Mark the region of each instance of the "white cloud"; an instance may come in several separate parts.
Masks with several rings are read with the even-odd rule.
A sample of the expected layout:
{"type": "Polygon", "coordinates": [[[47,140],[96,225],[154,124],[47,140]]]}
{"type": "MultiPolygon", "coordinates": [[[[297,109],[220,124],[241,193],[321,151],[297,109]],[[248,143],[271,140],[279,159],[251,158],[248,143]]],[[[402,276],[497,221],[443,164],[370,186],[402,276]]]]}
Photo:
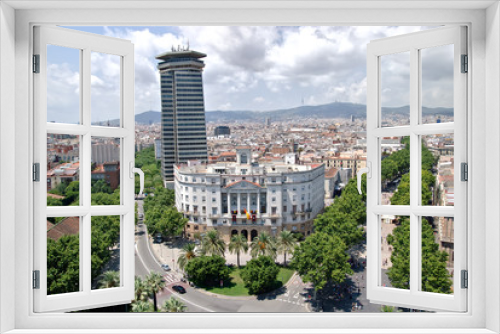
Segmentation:
{"type": "MultiPolygon", "coordinates": [[[[317,104],[338,101],[366,103],[366,44],[371,40],[418,31],[421,27],[274,27],[270,26],[250,27],[209,26],[205,27],[125,28],[119,27],[107,27],[103,29],[105,35],[131,40],[135,48],[135,108],[137,113],[152,109],[160,111],[160,83],[155,56],[169,50],[173,46],[190,44],[191,49],[206,53],[207,57],[203,59],[206,65],[203,73],[205,104],[207,110],[223,109],[250,110],[276,109],[296,106],[302,103],[317,104]]],[[[102,87],[100,109],[104,110],[100,120],[105,120],[115,108],[114,99],[119,87],[115,81],[119,64],[106,55],[92,57],[92,63],[96,70],[93,87],[102,87]]],[[[400,63],[391,64],[391,76],[384,79],[384,89],[390,90],[390,102],[395,105],[403,105],[407,99],[403,90],[405,77],[400,63]]],[[[451,88],[448,74],[444,77],[433,78],[424,89],[430,105],[436,106],[450,100],[451,88]]],[[[435,75],[442,73],[443,62],[428,70],[435,75]]],[[[64,88],[76,90],[74,84],[64,88]]],[[[74,78],[74,74],[68,73],[68,78],[74,78]]],[[[436,53],[433,59],[437,59],[440,54],[436,53]]]]}

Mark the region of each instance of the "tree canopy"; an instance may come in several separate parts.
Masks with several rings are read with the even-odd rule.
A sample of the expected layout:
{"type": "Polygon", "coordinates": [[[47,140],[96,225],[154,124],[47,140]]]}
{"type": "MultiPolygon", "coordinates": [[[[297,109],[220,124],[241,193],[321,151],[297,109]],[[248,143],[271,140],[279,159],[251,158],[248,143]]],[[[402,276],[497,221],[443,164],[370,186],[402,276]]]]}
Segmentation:
{"type": "Polygon", "coordinates": [[[342,239],[337,235],[321,232],[315,232],[305,239],[305,241],[295,248],[294,255],[290,265],[298,271],[305,281],[312,282],[316,290],[321,290],[329,281],[338,284],[344,282],[347,274],[353,274],[348,260],[349,256],[346,252],[346,246],[342,239]]]}
{"type": "Polygon", "coordinates": [[[250,294],[261,294],[273,290],[276,285],[276,279],[279,272],[279,268],[271,257],[267,256],[260,256],[251,260],[250,260],[242,270],[240,275],[250,294]]]}
{"type": "Polygon", "coordinates": [[[185,270],[190,280],[201,286],[217,286],[221,280],[226,281],[229,279],[229,269],[226,265],[223,257],[216,255],[210,256],[202,256],[196,257],[190,260],[185,267],[185,270]]]}
{"type": "MultiPolygon", "coordinates": [[[[447,293],[451,293],[452,280],[450,275],[446,268],[446,263],[449,255],[444,251],[439,251],[439,245],[435,242],[433,230],[432,226],[427,219],[422,218],[422,290],[428,292],[447,293]]],[[[401,222],[387,238],[388,243],[393,247],[391,258],[392,266],[387,271],[387,275],[390,280],[393,287],[404,289],[409,289],[410,273],[410,219],[401,217],[401,222]]]]}
{"type": "Polygon", "coordinates": [[[145,214],[145,220],[149,234],[154,235],[160,233],[165,236],[173,237],[178,235],[183,232],[184,228],[188,221],[181,213],[179,213],[175,207],[167,207],[155,206],[148,210],[145,214]]]}

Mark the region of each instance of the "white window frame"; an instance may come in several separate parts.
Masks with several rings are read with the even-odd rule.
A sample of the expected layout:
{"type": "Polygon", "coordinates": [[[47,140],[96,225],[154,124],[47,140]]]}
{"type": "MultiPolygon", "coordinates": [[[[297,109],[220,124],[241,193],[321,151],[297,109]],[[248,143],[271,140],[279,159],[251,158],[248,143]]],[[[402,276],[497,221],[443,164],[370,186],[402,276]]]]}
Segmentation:
{"type": "Polygon", "coordinates": [[[75,310],[113,304],[121,304],[129,302],[134,298],[134,196],[134,178],[132,169],[134,165],[135,130],[133,112],[134,99],[133,94],[134,62],[133,45],[128,41],[56,27],[36,26],[34,30],[34,52],[40,56],[39,73],[34,74],[34,131],[34,161],[40,164],[40,181],[33,184],[34,216],[34,270],[40,270],[40,288],[34,290],[34,312],[45,312],[61,310],[75,310]],[[80,74],[81,124],[47,123],[47,45],[56,45],[80,50],[80,74]],[[79,217],[80,226],[79,239],[80,256],[79,285],[79,292],[47,295],[47,242],[46,217],[79,217]],[[79,196],[80,206],[47,207],[46,195],[47,163],[47,133],[74,135],[80,137],[80,182],[79,196]],[[120,126],[113,128],[91,125],[90,99],[91,95],[91,52],[100,52],[120,56],[121,66],[120,126]],[[91,216],[120,216],[120,263],[119,268],[120,286],[115,288],[91,290],[91,216]],[[120,205],[106,206],[91,205],[90,175],[91,145],[92,136],[120,139],[120,205]]]}
{"type": "Polygon", "coordinates": [[[466,26],[450,26],[371,41],[367,48],[367,138],[368,164],[371,170],[368,174],[367,193],[367,250],[369,255],[367,273],[367,297],[370,301],[380,304],[404,306],[417,309],[457,311],[462,312],[467,309],[466,300],[468,290],[461,288],[461,270],[467,270],[466,253],[467,238],[466,234],[467,220],[467,182],[461,181],[461,163],[467,163],[466,147],[467,143],[466,118],[467,98],[467,73],[461,73],[461,55],[466,54],[466,26]],[[454,217],[454,239],[455,249],[453,288],[453,294],[440,294],[421,291],[421,218],[430,216],[454,217]],[[420,50],[444,45],[453,45],[453,95],[454,119],[452,123],[430,124],[422,124],[420,111],[421,107],[421,92],[422,88],[420,50]],[[454,175],[455,205],[446,207],[421,205],[421,135],[454,133],[454,175]],[[408,290],[381,286],[381,216],[385,214],[405,216],[410,217],[410,286],[408,290]],[[410,125],[389,127],[382,127],[381,102],[381,58],[395,53],[408,52],[410,84],[409,91],[410,103],[410,125]],[[381,152],[380,148],[382,137],[408,136],[410,140],[410,205],[381,205],[381,152]]]}
{"type": "Polygon", "coordinates": [[[466,333],[491,333],[500,331],[498,315],[500,311],[498,273],[500,269],[499,252],[499,226],[491,222],[500,216],[500,178],[498,174],[500,137],[498,111],[500,107],[499,89],[500,11],[495,1],[477,2],[470,1],[452,2],[436,0],[432,2],[375,2],[333,1],[329,2],[301,1],[291,2],[229,3],[205,2],[195,9],[179,2],[135,4],[127,1],[126,6],[137,8],[162,7],[141,11],[134,9],[120,9],[125,5],[105,1],[82,3],[17,2],[9,1],[0,4],[0,64],[2,72],[1,83],[0,137],[1,225],[0,328],[3,333],[17,328],[16,333],[35,333],[47,328],[67,333],[77,331],[70,328],[88,329],[88,333],[100,333],[123,329],[130,333],[144,332],[145,328],[153,328],[172,333],[188,326],[198,333],[220,333],[222,328],[267,328],[258,331],[287,333],[338,332],[334,328],[352,328],[353,324],[362,333],[413,332],[416,327],[422,332],[444,333],[463,328],[466,333]],[[469,36],[472,74],[469,79],[469,105],[470,161],[469,220],[474,227],[474,233],[468,232],[472,239],[469,249],[470,287],[468,293],[470,310],[464,314],[443,313],[427,314],[215,314],[208,315],[168,314],[168,328],[165,318],[150,314],[33,314],[30,284],[32,262],[27,260],[31,243],[29,222],[33,213],[25,209],[33,204],[25,198],[32,190],[30,175],[32,150],[30,146],[32,129],[30,62],[31,28],[34,23],[89,25],[151,24],[166,25],[226,25],[230,24],[279,25],[399,25],[466,24],[471,28],[469,36]],[[485,265],[486,246],[493,258],[485,265]],[[133,331],[139,321],[144,322],[144,328],[133,331]],[[70,6],[61,10],[39,10],[43,8],[56,8],[70,6]],[[27,9],[17,11],[10,6],[27,9]],[[16,224],[4,224],[7,220],[16,224]],[[12,118],[12,109],[17,117],[12,118]],[[15,161],[15,165],[4,161],[15,161]]]}

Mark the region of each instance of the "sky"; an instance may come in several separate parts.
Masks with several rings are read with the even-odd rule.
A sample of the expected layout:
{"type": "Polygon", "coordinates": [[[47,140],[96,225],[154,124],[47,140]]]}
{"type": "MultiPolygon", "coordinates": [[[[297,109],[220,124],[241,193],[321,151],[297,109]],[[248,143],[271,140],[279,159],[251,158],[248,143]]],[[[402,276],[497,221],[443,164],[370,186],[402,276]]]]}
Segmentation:
{"type": "MultiPolygon", "coordinates": [[[[366,103],[366,45],[372,40],[414,32],[431,28],[401,26],[397,27],[291,26],[284,27],[268,26],[211,26],[135,27],[65,27],[83,31],[130,40],[135,46],[135,114],[151,110],[160,111],[160,79],[155,56],[178,46],[185,46],[189,43],[190,49],[207,54],[203,75],[205,106],[206,111],[221,110],[242,110],[263,111],[336,102],[366,103]]],[[[48,121],[76,123],[79,97],[79,50],[50,46],[48,50],[48,121]]],[[[91,75],[92,122],[118,118],[119,112],[119,79],[120,57],[93,52],[91,59],[91,75]]],[[[453,48],[446,46],[427,50],[422,55],[422,99],[425,105],[431,107],[452,107],[453,95],[452,72],[453,48]]],[[[382,105],[395,107],[408,105],[409,87],[409,54],[382,56],[382,105]]]]}

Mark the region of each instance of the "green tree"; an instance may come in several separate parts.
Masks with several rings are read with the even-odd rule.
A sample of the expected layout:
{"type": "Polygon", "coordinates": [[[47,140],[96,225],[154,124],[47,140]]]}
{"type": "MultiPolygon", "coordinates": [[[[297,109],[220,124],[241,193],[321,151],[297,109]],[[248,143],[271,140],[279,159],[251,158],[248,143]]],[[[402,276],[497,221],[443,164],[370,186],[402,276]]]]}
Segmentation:
{"type": "MultiPolygon", "coordinates": [[[[174,206],[175,202],[175,192],[170,189],[166,189],[162,186],[155,189],[154,196],[147,196],[144,200],[144,210],[146,214],[151,208],[156,207],[170,207],[174,206]]],[[[138,188],[136,191],[138,192],[138,188]]]]}
{"type": "Polygon", "coordinates": [[[63,204],[66,205],[74,204],[78,205],[79,201],[79,181],[73,181],[71,182],[70,182],[65,191],[65,199],[63,200],[63,204]]]}
{"type": "MultiPolygon", "coordinates": [[[[404,175],[403,175],[396,191],[393,195],[390,200],[392,205],[410,205],[410,174],[408,173],[404,175]]],[[[424,188],[423,186],[422,189],[424,188]]]]}
{"type": "Polygon", "coordinates": [[[396,307],[392,306],[383,305],[381,308],[381,312],[395,312],[395,308],[396,307]]]}
{"type": "Polygon", "coordinates": [[[386,181],[391,180],[398,174],[398,166],[397,162],[393,159],[389,159],[387,158],[383,160],[382,159],[381,168],[381,173],[382,181],[386,181]]]}
{"type": "Polygon", "coordinates": [[[188,262],[185,268],[185,270],[190,280],[201,286],[215,286],[219,284],[220,280],[227,281],[229,278],[229,269],[226,265],[223,257],[216,255],[210,256],[200,256],[193,259],[188,262]]]}
{"type": "Polygon", "coordinates": [[[177,299],[173,297],[170,297],[170,299],[164,301],[163,308],[166,312],[172,312],[176,313],[185,312],[187,308],[184,304],[177,299]]]}
{"type": "Polygon", "coordinates": [[[260,255],[269,256],[274,259],[276,256],[276,243],[274,239],[266,232],[262,231],[259,235],[252,240],[250,248],[251,248],[250,255],[254,258],[260,255]]]}
{"type": "Polygon", "coordinates": [[[331,206],[322,214],[318,215],[314,221],[315,231],[338,236],[345,244],[348,248],[356,244],[362,240],[364,233],[363,229],[352,216],[339,210],[338,206],[331,206]]]}
{"type": "Polygon", "coordinates": [[[188,243],[183,246],[180,254],[178,258],[178,264],[179,268],[183,270],[188,262],[196,257],[196,255],[195,251],[196,245],[192,243],[188,243]]]}
{"type": "Polygon", "coordinates": [[[69,184],[65,182],[61,182],[54,188],[53,188],[48,192],[50,193],[58,195],[63,196],[66,194],[66,189],[68,185],[69,184]]]}
{"type": "Polygon", "coordinates": [[[55,241],[47,237],[47,295],[73,292],[79,291],[79,239],[78,235],[65,235],[55,241]]]}
{"type": "Polygon", "coordinates": [[[287,253],[292,253],[297,243],[296,240],[295,236],[289,231],[282,231],[279,235],[277,239],[277,248],[280,253],[283,253],[284,257],[284,266],[287,266],[287,262],[286,257],[287,257],[287,253]]]}
{"type": "Polygon", "coordinates": [[[157,293],[162,290],[165,286],[165,282],[164,282],[162,277],[159,273],[155,272],[150,272],[150,274],[146,277],[146,281],[150,291],[152,293],[153,297],[153,302],[154,312],[158,312],[157,301],[157,293]]]}
{"type": "Polygon", "coordinates": [[[145,214],[145,220],[149,234],[152,235],[159,233],[166,236],[171,237],[177,236],[183,232],[184,228],[188,221],[181,213],[179,213],[175,207],[167,207],[155,206],[148,210],[145,214]]]}
{"type": "Polygon", "coordinates": [[[215,255],[224,256],[225,252],[226,246],[224,242],[220,237],[217,230],[209,230],[202,239],[201,244],[201,254],[206,255],[215,255]]]}
{"type": "Polygon", "coordinates": [[[250,294],[261,294],[270,291],[276,287],[276,280],[279,272],[279,268],[271,257],[267,256],[260,256],[251,260],[250,260],[242,270],[240,275],[250,294]]]}
{"type": "Polygon", "coordinates": [[[403,219],[401,225],[395,228],[392,233],[387,236],[387,242],[393,247],[391,258],[392,266],[387,271],[387,275],[393,287],[404,289],[409,289],[410,265],[409,261],[410,259],[410,226],[409,219],[403,219]]]}
{"type": "Polygon", "coordinates": [[[142,301],[146,301],[148,300],[151,293],[148,285],[147,282],[142,280],[141,277],[137,276],[135,278],[135,297],[134,302],[142,301]]]}
{"type": "MultiPolygon", "coordinates": [[[[451,293],[452,282],[451,277],[446,268],[448,254],[444,251],[439,251],[439,245],[435,242],[433,228],[426,218],[422,218],[422,290],[427,292],[444,293],[451,293]]],[[[393,287],[404,289],[409,289],[410,271],[410,266],[409,262],[410,256],[410,220],[407,218],[403,218],[400,225],[393,230],[393,233],[388,235],[387,241],[393,248],[391,257],[392,267],[387,270],[387,275],[390,280],[393,287]]]]}
{"type": "Polygon", "coordinates": [[[349,256],[346,252],[346,245],[338,236],[325,233],[315,232],[306,238],[305,241],[295,248],[292,261],[291,266],[296,269],[304,281],[313,283],[316,291],[323,289],[328,282],[336,284],[344,282],[347,274],[353,274],[348,260],[349,256]]]}
{"type": "MultiPolygon", "coordinates": [[[[163,184],[161,176],[161,164],[160,160],[156,160],[155,155],[154,148],[153,146],[142,150],[136,153],[135,160],[135,166],[142,169],[144,173],[145,179],[145,184],[144,193],[155,193],[155,196],[163,188],[163,184]]],[[[136,194],[139,190],[139,178],[137,175],[135,178],[135,182],[136,194]]]]}
{"type": "Polygon", "coordinates": [[[439,246],[435,241],[432,225],[424,218],[422,218],[422,290],[428,292],[451,294],[452,281],[451,276],[446,267],[448,259],[448,254],[444,251],[439,251],[439,246]]]}
{"type": "Polygon", "coordinates": [[[104,288],[108,288],[119,287],[120,285],[120,279],[119,272],[110,270],[103,273],[103,275],[99,283],[99,288],[104,289],[104,288]]]}
{"type": "Polygon", "coordinates": [[[236,234],[232,236],[228,248],[231,253],[235,253],[237,256],[237,266],[240,267],[240,253],[245,253],[248,251],[249,247],[246,239],[245,236],[236,234]]]}
{"type": "MultiPolygon", "coordinates": [[[[406,173],[408,174],[403,175],[396,191],[391,198],[391,205],[410,205],[410,173],[406,173]]],[[[433,187],[435,183],[435,177],[430,171],[422,169],[421,190],[421,195],[422,203],[425,205],[430,202],[432,198],[432,194],[431,187],[433,187]]]]}
{"type": "Polygon", "coordinates": [[[140,300],[132,303],[132,312],[151,312],[153,311],[153,307],[151,303],[147,301],[140,300]]]}
{"type": "Polygon", "coordinates": [[[107,193],[109,194],[114,193],[108,184],[108,183],[103,180],[100,180],[96,181],[92,181],[91,184],[91,193],[107,193]]]}
{"type": "Polygon", "coordinates": [[[55,198],[48,196],[47,197],[47,206],[62,206],[63,204],[62,200],[60,199],[55,198]]]}

